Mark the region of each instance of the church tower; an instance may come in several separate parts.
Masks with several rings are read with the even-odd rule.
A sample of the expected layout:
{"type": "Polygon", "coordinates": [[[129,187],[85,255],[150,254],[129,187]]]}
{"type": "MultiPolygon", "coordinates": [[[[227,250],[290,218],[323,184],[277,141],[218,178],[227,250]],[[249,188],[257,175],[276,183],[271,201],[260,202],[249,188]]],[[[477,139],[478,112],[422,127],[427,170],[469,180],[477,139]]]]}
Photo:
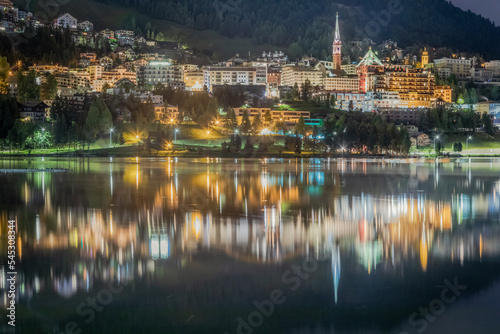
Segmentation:
{"type": "Polygon", "coordinates": [[[429,63],[429,54],[426,48],[425,48],[422,54],[421,65],[421,67],[425,69],[426,65],[430,64],[429,63]]]}
{"type": "Polygon", "coordinates": [[[333,46],[333,70],[341,70],[342,60],[342,43],[340,37],[339,20],[339,16],[337,12],[336,19],[336,23],[334,39],[333,46]]]}

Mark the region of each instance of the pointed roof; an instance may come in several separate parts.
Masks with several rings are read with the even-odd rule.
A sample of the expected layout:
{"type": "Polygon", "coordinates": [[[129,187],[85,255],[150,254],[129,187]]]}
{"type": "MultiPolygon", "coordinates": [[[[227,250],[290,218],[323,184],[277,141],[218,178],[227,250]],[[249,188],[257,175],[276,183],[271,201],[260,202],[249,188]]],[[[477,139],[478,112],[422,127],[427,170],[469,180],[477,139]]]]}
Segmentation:
{"type": "Polygon", "coordinates": [[[334,43],[341,42],[340,36],[339,21],[339,15],[337,11],[336,18],[335,35],[334,39],[334,43]]]}
{"type": "Polygon", "coordinates": [[[383,66],[383,65],[379,59],[372,50],[370,46],[370,48],[369,50],[364,57],[358,65],[359,66],[369,66],[374,65],[383,66]]]}

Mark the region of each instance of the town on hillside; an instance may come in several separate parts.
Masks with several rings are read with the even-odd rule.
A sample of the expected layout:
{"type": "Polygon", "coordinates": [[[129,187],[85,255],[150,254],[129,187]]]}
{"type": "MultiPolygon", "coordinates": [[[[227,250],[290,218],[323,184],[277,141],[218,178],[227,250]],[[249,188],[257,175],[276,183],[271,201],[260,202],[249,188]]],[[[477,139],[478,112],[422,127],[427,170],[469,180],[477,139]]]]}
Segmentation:
{"type": "Polygon", "coordinates": [[[324,60],[306,56],[291,60],[284,51],[264,51],[258,55],[237,54],[229,60],[200,64],[192,50],[182,47],[181,43],[168,41],[161,33],[142,36],[131,30],[94,30],[94,24],[65,13],[48,22],[14,6],[9,0],[0,0],[0,35],[7,41],[27,33],[34,37],[26,43],[0,55],[0,77],[2,130],[0,138],[4,152],[32,152],[45,149],[72,150],[132,145],[148,151],[191,150],[201,147],[218,148],[227,153],[256,149],[265,152],[292,152],[297,155],[307,151],[337,154],[393,154],[459,152],[494,138],[500,123],[500,60],[484,61],[481,57],[456,54],[437,58],[438,52],[430,46],[423,46],[416,54],[401,48],[390,39],[377,46],[372,40],[343,42],[337,13],[331,58],[324,60]],[[343,54],[344,44],[362,49],[366,45],[363,58],[353,59],[343,54]],[[61,52],[39,52],[47,45],[33,47],[46,40],[61,48],[61,52]]]}

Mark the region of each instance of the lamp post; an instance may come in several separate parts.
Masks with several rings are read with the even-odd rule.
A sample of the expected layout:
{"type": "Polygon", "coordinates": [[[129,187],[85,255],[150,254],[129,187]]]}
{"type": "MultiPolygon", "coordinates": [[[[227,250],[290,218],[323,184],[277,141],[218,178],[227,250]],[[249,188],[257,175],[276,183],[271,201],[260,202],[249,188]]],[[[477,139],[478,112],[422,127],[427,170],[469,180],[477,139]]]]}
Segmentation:
{"type": "Polygon", "coordinates": [[[466,149],[468,149],[468,144],[471,139],[472,141],[472,136],[469,136],[466,140],[466,149]]]}
{"type": "Polygon", "coordinates": [[[179,129],[175,129],[174,134],[174,142],[176,145],[176,138],[177,134],[179,131],[179,129]]]}
{"type": "Polygon", "coordinates": [[[45,128],[42,128],[42,139],[41,137],[42,141],[42,145],[41,145],[43,149],[44,147],[44,138],[45,138],[44,134],[45,128]]]}
{"type": "Polygon", "coordinates": [[[139,135],[136,135],[137,142],[136,149],[137,155],[139,152],[139,143],[140,145],[139,135]]]}
{"type": "Polygon", "coordinates": [[[110,133],[109,131],[110,139],[110,143],[109,145],[111,148],[112,144],[112,134],[114,130],[113,128],[110,128],[110,133]]]}

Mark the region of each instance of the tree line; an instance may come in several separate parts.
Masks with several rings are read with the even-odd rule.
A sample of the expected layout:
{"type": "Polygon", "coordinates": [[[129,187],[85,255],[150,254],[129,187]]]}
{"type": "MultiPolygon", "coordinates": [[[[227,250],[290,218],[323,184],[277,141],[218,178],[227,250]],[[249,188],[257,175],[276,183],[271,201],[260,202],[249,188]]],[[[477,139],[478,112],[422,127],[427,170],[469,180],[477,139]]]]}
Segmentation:
{"type": "MultiPolygon", "coordinates": [[[[470,52],[478,52],[492,58],[500,53],[500,45],[491,42],[490,36],[498,35],[500,31],[491,21],[470,12],[464,12],[445,0],[399,0],[402,11],[386,19],[377,17],[377,13],[388,9],[388,0],[338,0],[334,2],[323,0],[288,1],[284,0],[218,0],[202,2],[195,0],[100,0],[100,2],[134,8],[152,18],[171,21],[198,30],[212,29],[230,38],[239,37],[251,38],[257,43],[262,44],[267,43],[285,48],[296,42],[295,49],[301,53],[325,59],[330,58],[336,12],[340,12],[343,41],[361,39],[367,37],[379,42],[388,39],[395,40],[405,47],[416,44],[440,47],[445,46],[470,52]],[[371,21],[378,25],[380,31],[369,31],[371,21]]],[[[298,52],[292,52],[293,56],[297,56],[298,52]]]]}

